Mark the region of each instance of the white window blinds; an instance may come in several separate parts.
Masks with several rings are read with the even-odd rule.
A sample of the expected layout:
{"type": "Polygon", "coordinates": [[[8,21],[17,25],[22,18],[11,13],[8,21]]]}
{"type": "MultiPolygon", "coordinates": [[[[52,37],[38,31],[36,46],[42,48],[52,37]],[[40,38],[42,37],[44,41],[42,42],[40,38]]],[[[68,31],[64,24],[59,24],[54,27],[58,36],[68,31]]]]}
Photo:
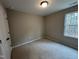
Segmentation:
{"type": "Polygon", "coordinates": [[[73,13],[69,13],[65,15],[64,28],[64,36],[76,38],[78,37],[78,13],[76,12],[71,12],[73,13]]]}

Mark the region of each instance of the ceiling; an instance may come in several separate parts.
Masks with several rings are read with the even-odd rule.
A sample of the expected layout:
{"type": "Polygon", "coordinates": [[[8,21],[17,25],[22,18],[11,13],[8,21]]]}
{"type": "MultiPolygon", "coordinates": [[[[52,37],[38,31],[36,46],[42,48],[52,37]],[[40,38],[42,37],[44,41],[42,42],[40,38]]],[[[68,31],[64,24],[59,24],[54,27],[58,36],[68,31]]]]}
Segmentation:
{"type": "Polygon", "coordinates": [[[45,16],[57,11],[67,8],[71,7],[72,6],[77,5],[77,3],[74,3],[79,1],[75,0],[46,0],[49,2],[48,7],[44,8],[43,9],[40,5],[40,2],[44,0],[1,0],[1,1],[6,8],[10,8],[16,10],[29,13],[37,15],[45,16]]]}

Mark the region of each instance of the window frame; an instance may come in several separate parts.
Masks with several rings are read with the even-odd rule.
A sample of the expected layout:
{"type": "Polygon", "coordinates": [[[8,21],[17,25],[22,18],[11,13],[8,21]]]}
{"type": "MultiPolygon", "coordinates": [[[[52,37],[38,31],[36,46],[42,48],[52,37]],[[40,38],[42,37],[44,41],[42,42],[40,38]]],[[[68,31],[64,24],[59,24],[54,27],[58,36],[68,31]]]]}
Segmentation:
{"type": "MultiPolygon", "coordinates": [[[[74,37],[69,35],[65,35],[65,25],[66,27],[65,23],[66,19],[66,15],[72,13],[78,13],[78,11],[72,11],[74,12],[69,12],[64,15],[64,36],[67,37],[78,39],[78,37],[74,37]]],[[[77,19],[77,21],[78,21],[78,20],[77,19]]],[[[77,26],[78,26],[78,25],[77,24],[77,26]]]]}

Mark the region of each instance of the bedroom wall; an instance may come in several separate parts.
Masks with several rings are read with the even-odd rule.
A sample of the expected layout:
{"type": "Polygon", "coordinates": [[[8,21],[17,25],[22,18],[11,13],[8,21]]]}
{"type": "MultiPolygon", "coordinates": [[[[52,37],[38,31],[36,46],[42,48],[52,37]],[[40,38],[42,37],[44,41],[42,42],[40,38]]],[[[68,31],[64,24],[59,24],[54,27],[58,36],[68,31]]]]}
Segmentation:
{"type": "Polygon", "coordinates": [[[11,37],[12,41],[12,45],[15,46],[19,44],[27,42],[38,39],[42,38],[43,28],[43,17],[30,14],[21,12],[8,9],[7,8],[8,18],[9,24],[11,37]]]}
{"type": "Polygon", "coordinates": [[[64,16],[65,14],[70,12],[77,11],[78,6],[75,6],[70,8],[57,12],[56,12],[50,15],[46,16],[45,17],[45,21],[46,27],[45,25],[46,28],[45,35],[46,33],[45,38],[46,38],[50,39],[54,41],[62,43],[69,46],[77,49],[78,43],[78,39],[67,37],[64,36],[64,16]]]}

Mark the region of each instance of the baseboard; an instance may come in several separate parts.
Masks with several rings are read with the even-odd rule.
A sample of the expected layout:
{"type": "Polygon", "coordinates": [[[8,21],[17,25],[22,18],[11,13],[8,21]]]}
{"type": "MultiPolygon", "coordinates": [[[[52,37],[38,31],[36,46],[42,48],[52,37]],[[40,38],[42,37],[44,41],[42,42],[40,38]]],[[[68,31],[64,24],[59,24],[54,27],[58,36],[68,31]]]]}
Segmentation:
{"type": "Polygon", "coordinates": [[[24,45],[35,41],[41,39],[40,37],[39,39],[35,39],[28,42],[24,42],[24,43],[13,46],[12,48],[15,48],[20,47],[24,45]]]}
{"type": "Polygon", "coordinates": [[[46,35],[46,39],[59,43],[69,47],[77,50],[79,49],[75,47],[74,48],[71,44],[70,46],[67,42],[61,41],[63,40],[58,41],[58,39],[50,36],[48,35],[46,35]]]}

